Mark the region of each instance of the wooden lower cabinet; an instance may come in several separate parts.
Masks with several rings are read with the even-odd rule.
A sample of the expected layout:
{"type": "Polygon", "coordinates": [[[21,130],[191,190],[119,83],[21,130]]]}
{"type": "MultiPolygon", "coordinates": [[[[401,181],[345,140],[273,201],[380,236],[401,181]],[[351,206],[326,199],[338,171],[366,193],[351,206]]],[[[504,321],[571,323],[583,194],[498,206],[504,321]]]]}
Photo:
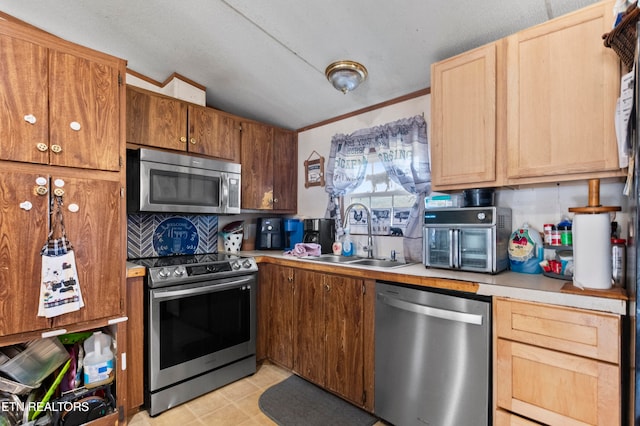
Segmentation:
{"type": "Polygon", "coordinates": [[[374,281],[270,264],[260,264],[258,353],[277,364],[290,369],[302,377],[369,411],[373,412],[373,343],[374,281]]]}
{"type": "Polygon", "coordinates": [[[144,356],[144,276],[127,278],[127,315],[128,319],[127,342],[128,353],[127,368],[127,411],[132,413],[138,410],[144,404],[144,363],[143,365],[144,356]]]}
{"type": "MultiPolygon", "coordinates": [[[[545,424],[580,425],[606,425],[621,424],[620,316],[526,302],[496,299],[494,315],[496,327],[496,382],[497,408],[545,424]]],[[[496,413],[496,424],[532,424],[513,420],[504,421],[504,413],[496,413]]]]}

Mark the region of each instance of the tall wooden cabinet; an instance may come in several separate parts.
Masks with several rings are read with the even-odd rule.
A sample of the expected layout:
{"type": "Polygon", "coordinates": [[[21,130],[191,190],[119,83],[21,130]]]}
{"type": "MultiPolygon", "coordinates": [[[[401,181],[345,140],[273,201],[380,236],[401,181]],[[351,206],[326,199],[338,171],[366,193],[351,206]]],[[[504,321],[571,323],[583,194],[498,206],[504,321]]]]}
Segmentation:
{"type": "Polygon", "coordinates": [[[127,142],[134,144],[181,151],[186,151],[233,162],[240,162],[240,127],[238,118],[229,114],[210,108],[193,104],[132,86],[127,86],[127,142]]]}
{"type": "Polygon", "coordinates": [[[125,61],[68,42],[36,29],[6,20],[0,20],[0,134],[0,266],[0,347],[70,332],[109,328],[118,341],[116,381],[119,411],[98,421],[113,424],[125,418],[123,414],[126,389],[125,373],[126,333],[124,299],[126,244],[125,178],[124,89],[125,61]],[[50,213],[54,194],[62,197],[66,234],[73,246],[84,307],[77,311],[47,319],[37,316],[39,301],[42,262],[40,252],[50,230],[50,213]]]}
{"type": "Polygon", "coordinates": [[[546,424],[577,424],[604,425],[621,424],[621,348],[620,344],[621,322],[619,315],[608,314],[541,304],[501,299],[496,299],[494,304],[496,365],[495,382],[496,392],[497,425],[529,424],[523,418],[546,424]]]}
{"type": "Polygon", "coordinates": [[[242,181],[242,208],[252,210],[267,210],[279,213],[295,213],[297,209],[297,138],[295,132],[256,122],[244,121],[241,123],[242,129],[241,147],[242,181]]]}
{"type": "Polygon", "coordinates": [[[611,29],[613,1],[604,1],[522,31],[508,37],[432,65],[432,174],[434,190],[444,190],[623,176],[626,172],[619,168],[614,122],[616,100],[619,94],[620,64],[616,52],[603,46],[602,35],[611,29]]]}
{"type": "Polygon", "coordinates": [[[70,44],[48,45],[46,36],[25,30],[5,22],[0,31],[0,79],[2,86],[0,93],[0,120],[3,124],[0,128],[0,160],[6,160],[71,167],[116,171],[120,171],[120,82],[123,77],[121,63],[111,60],[105,56],[85,55],[71,48],[70,44]]]}

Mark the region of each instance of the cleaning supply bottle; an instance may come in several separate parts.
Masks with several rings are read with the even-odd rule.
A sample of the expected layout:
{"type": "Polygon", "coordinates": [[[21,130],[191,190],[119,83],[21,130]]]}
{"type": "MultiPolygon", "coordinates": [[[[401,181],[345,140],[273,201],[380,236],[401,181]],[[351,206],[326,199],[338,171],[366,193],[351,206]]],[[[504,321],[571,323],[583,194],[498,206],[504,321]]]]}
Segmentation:
{"type": "Polygon", "coordinates": [[[351,256],[354,254],[353,243],[350,235],[350,231],[348,228],[344,230],[344,237],[342,243],[342,252],[343,256],[351,256]]]}
{"type": "Polygon", "coordinates": [[[96,386],[110,382],[114,376],[114,355],[111,349],[112,337],[100,331],[98,331],[84,341],[84,347],[85,352],[84,363],[84,385],[96,386]]]}

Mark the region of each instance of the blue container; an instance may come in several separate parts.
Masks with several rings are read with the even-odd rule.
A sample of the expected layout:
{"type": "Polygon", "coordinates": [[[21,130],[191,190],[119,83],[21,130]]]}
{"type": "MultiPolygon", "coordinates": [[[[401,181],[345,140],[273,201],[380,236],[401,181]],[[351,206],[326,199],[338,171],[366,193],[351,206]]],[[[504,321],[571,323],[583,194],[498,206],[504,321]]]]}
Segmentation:
{"type": "Polygon", "coordinates": [[[303,222],[298,219],[284,219],[285,246],[285,251],[293,250],[295,244],[303,242],[303,222]]]}

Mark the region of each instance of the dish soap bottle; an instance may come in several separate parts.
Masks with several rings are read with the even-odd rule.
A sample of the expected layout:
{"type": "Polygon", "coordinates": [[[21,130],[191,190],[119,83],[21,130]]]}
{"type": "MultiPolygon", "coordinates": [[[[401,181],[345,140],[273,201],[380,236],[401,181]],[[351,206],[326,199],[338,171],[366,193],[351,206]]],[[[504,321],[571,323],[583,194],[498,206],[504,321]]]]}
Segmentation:
{"type": "Polygon", "coordinates": [[[350,235],[350,231],[348,228],[344,230],[344,237],[342,243],[342,252],[343,256],[352,256],[354,253],[353,247],[353,243],[350,235]]]}

